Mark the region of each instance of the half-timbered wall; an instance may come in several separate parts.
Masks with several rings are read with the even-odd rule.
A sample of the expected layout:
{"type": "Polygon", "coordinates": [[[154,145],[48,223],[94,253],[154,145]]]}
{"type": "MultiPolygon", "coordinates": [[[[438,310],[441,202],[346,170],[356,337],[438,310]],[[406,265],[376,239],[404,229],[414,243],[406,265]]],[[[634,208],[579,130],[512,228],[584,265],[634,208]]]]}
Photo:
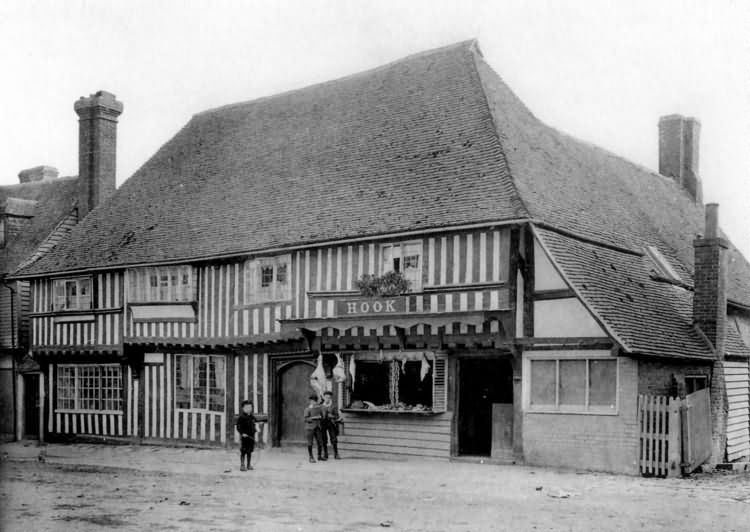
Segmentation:
{"type": "Polygon", "coordinates": [[[31,332],[32,345],[37,348],[47,348],[73,346],[86,346],[90,349],[119,347],[122,340],[123,279],[121,273],[113,272],[93,275],[93,302],[91,310],[71,312],[53,312],[53,279],[32,280],[32,299],[31,332]]]}
{"type": "MultiPolygon", "coordinates": [[[[422,288],[408,297],[408,313],[427,313],[507,309],[510,305],[506,283],[509,265],[509,239],[507,230],[495,229],[403,240],[393,240],[318,248],[291,253],[290,296],[289,300],[245,304],[246,261],[207,265],[197,268],[198,283],[196,315],[194,320],[176,320],[162,319],[138,324],[128,315],[126,337],[136,340],[155,338],[168,341],[183,341],[189,339],[197,343],[231,343],[243,340],[261,340],[277,338],[282,329],[279,320],[297,318],[326,318],[335,316],[335,300],[345,295],[357,295],[356,280],[366,273],[381,273],[382,245],[386,243],[419,242],[421,246],[422,288]]],[[[463,332],[447,330],[447,334],[463,332]]]]}
{"type": "MultiPolygon", "coordinates": [[[[175,393],[175,354],[158,354],[159,363],[150,363],[148,357],[143,369],[142,386],[142,413],[143,437],[149,438],[185,440],[209,443],[223,444],[230,440],[239,441],[234,426],[234,421],[239,414],[241,402],[246,399],[252,400],[257,412],[268,413],[269,407],[269,373],[268,354],[251,354],[221,355],[226,357],[225,407],[224,412],[182,409],[176,404],[175,393]]],[[[259,426],[261,441],[267,441],[267,426],[263,424],[259,426]]]]}
{"type": "Polygon", "coordinates": [[[143,371],[143,438],[178,439],[222,444],[226,442],[227,419],[226,402],[224,412],[184,409],[178,408],[175,399],[175,355],[165,354],[161,364],[145,364],[143,371]]]}

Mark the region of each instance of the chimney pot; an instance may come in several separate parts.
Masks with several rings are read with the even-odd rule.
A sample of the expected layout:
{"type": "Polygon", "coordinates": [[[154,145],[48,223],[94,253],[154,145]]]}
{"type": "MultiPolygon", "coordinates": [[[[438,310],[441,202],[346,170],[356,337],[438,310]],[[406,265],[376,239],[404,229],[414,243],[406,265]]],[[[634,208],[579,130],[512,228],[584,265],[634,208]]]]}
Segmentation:
{"type": "Polygon", "coordinates": [[[705,206],[705,239],[717,238],[719,234],[718,231],[718,211],[719,205],[716,203],[710,203],[705,206]]]}
{"type": "Polygon", "coordinates": [[[59,172],[55,167],[42,165],[40,166],[22,170],[18,175],[20,183],[24,183],[35,182],[54,179],[58,177],[59,172]]]}
{"type": "Polygon", "coordinates": [[[697,202],[702,202],[702,185],[699,175],[699,151],[700,123],[695,117],[687,117],[677,114],[664,116],[659,119],[659,173],[665,176],[673,178],[697,202]]]}

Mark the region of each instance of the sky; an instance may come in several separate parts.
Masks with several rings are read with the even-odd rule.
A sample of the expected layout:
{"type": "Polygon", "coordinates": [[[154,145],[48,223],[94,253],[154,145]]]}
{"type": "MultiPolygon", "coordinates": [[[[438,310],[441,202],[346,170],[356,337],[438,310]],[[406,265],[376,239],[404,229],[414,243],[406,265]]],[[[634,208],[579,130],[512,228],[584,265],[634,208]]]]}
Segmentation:
{"type": "Polygon", "coordinates": [[[0,184],[16,183],[19,170],[43,164],[57,167],[62,175],[77,175],[77,121],[72,102],[101,88],[115,94],[125,105],[118,129],[118,185],[128,178],[197,112],[230,103],[249,100],[351,74],[418,52],[475,37],[487,61],[540,119],[550,125],[656,171],[658,164],[657,118],[674,112],[697,117],[701,123],[700,173],[706,202],[719,202],[721,225],[747,258],[750,251],[750,2],[735,0],[610,1],[606,0],[399,1],[210,1],[3,0],[0,13],[0,184]]]}

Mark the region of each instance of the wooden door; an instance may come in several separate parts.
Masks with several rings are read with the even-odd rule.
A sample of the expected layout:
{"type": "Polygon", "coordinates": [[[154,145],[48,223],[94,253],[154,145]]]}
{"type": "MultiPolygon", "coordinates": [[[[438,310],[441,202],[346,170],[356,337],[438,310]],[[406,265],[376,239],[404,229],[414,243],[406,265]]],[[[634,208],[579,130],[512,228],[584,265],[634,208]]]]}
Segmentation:
{"type": "MultiPolygon", "coordinates": [[[[459,454],[466,455],[488,456],[492,455],[493,431],[493,416],[500,423],[507,422],[507,410],[493,408],[497,404],[512,404],[512,368],[508,359],[473,359],[467,358],[460,361],[459,405],[458,432],[459,454]]],[[[512,445],[512,431],[505,438],[510,440],[512,445]]],[[[496,434],[495,439],[503,432],[495,429],[496,434]]],[[[510,419],[512,424],[512,405],[510,411],[510,419]]]]}
{"type": "Polygon", "coordinates": [[[39,438],[39,420],[40,406],[39,383],[39,374],[26,374],[24,377],[24,437],[29,438],[39,438]]]}
{"type": "Polygon", "coordinates": [[[308,362],[299,361],[291,363],[282,368],[279,374],[279,399],[280,403],[279,436],[280,444],[297,444],[305,442],[305,437],[303,416],[304,410],[307,405],[310,394],[314,392],[310,384],[310,377],[314,369],[313,365],[308,362]]]}

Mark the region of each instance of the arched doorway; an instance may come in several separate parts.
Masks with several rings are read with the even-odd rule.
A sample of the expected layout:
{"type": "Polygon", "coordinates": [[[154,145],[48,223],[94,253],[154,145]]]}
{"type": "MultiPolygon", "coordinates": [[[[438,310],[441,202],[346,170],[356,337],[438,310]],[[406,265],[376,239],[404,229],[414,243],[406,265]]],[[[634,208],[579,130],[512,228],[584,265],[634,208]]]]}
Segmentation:
{"type": "Polygon", "coordinates": [[[278,374],[278,391],[279,413],[278,436],[280,445],[291,444],[301,444],[305,442],[305,432],[303,416],[304,410],[307,405],[310,394],[315,392],[310,385],[310,377],[315,368],[313,363],[306,361],[295,361],[287,364],[280,368],[278,374]]]}

